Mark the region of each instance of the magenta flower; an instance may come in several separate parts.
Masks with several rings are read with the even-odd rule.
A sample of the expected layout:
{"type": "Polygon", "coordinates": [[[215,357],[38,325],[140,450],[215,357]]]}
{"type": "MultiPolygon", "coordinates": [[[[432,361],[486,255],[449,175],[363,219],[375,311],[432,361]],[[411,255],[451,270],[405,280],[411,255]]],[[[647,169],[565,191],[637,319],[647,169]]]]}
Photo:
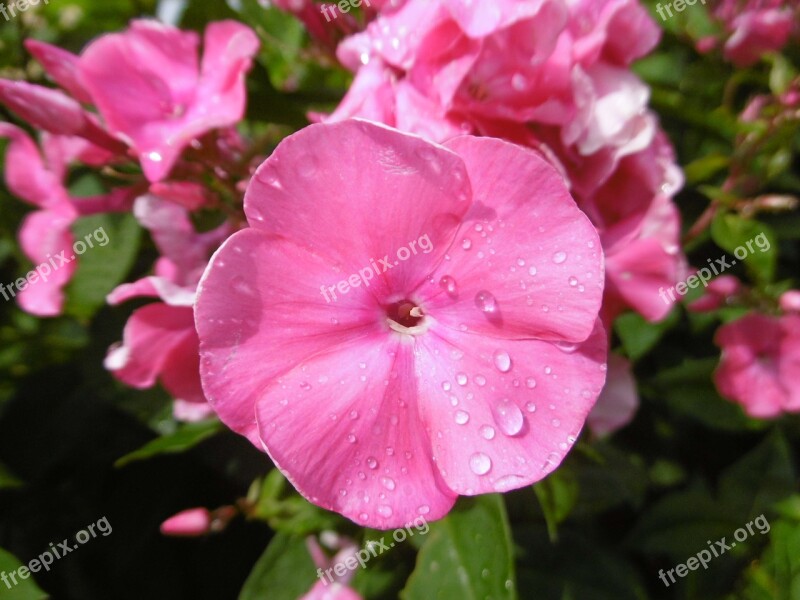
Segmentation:
{"type": "MultiPolygon", "coordinates": [[[[187,144],[213,129],[234,125],[243,117],[246,99],[244,77],[260,44],[251,29],[232,21],[212,22],[206,29],[202,62],[198,64],[198,39],[195,33],[182,31],[154,21],[133,21],[127,32],[103,36],[88,46],[80,57],[77,76],[69,78],[73,88],[82,86],[92,98],[110,131],[130,143],[139,158],[146,176],[151,181],[159,181],[167,175],[187,144]]],[[[52,74],[58,80],[65,80],[62,72],[52,74]]]]}
{"type": "Polygon", "coordinates": [[[603,290],[603,259],[596,230],[576,206],[558,173],[539,155],[501,140],[463,136],[442,146],[367,121],[351,121],[311,126],[284,140],[253,177],[244,200],[250,228],[233,234],[218,250],[201,280],[195,314],[201,346],[201,376],[208,401],[225,423],[267,451],[277,465],[308,500],[375,528],[397,527],[421,516],[433,520],[447,513],[458,496],[509,490],[532,484],[556,468],[577,437],[605,379],[606,337],[597,317],[603,290]]]}
{"type": "Polygon", "coordinates": [[[790,315],[775,317],[753,313],[721,327],[717,332],[715,342],[723,349],[720,364],[715,374],[715,382],[722,395],[742,405],[747,414],[756,418],[774,418],[785,412],[800,412],[800,394],[796,383],[800,377],[800,316],[790,315]]]}

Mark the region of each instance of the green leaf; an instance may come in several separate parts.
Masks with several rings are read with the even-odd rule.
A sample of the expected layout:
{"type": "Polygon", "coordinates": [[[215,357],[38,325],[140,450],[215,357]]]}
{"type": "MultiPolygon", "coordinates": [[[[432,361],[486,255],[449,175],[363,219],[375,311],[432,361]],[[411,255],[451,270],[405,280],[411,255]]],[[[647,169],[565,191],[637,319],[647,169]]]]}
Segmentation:
{"type": "Polygon", "coordinates": [[[749,419],[738,405],[721,397],[714,386],[713,373],[718,363],[716,356],[702,359],[688,359],[678,366],[660,371],[657,375],[641,386],[641,390],[650,397],[666,400],[670,407],[677,412],[690,417],[713,429],[734,431],[745,430],[759,430],[768,426],[763,421],[749,419]]]}
{"type": "Polygon", "coordinates": [[[730,161],[729,157],[719,153],[715,153],[696,159],[686,166],[684,170],[685,172],[687,185],[693,186],[699,183],[707,181],[719,172],[727,168],[730,161]]]}
{"type": "Polygon", "coordinates": [[[650,323],[637,313],[632,312],[621,315],[614,322],[614,328],[621,340],[627,356],[634,361],[638,360],[650,351],[660,340],[667,331],[673,327],[680,319],[679,312],[673,310],[666,318],[657,323],[650,323]]]}
{"type": "Polygon", "coordinates": [[[744,600],[797,600],[800,596],[800,527],[799,522],[778,521],[770,526],[770,544],[760,560],[753,562],[746,576],[746,586],[740,598],[744,600]]]}
{"type": "Polygon", "coordinates": [[[192,448],[224,428],[218,420],[209,420],[185,424],[174,433],[160,437],[148,443],[141,448],[122,457],[115,462],[115,467],[121,467],[133,462],[146,459],[163,454],[170,454],[183,452],[192,448]]]}
{"type": "Polygon", "coordinates": [[[324,530],[336,530],[341,524],[342,520],[338,515],[314,505],[298,494],[279,470],[275,469],[267,474],[262,483],[259,494],[255,502],[253,516],[267,522],[272,529],[289,534],[298,535],[306,535],[324,530]]]}
{"type": "Polygon", "coordinates": [[[0,463],[0,489],[5,488],[18,487],[24,484],[23,482],[13,475],[4,464],[0,463]]]}
{"type": "Polygon", "coordinates": [[[774,277],[777,258],[776,238],[770,228],[762,222],[744,218],[734,213],[719,212],[714,219],[711,228],[711,234],[715,243],[730,254],[729,261],[731,267],[743,260],[751,275],[757,280],[763,282],[771,282],[774,277]]]}
{"type": "MultiPolygon", "coordinates": [[[[38,587],[32,575],[25,579],[21,579],[18,574],[14,574],[18,585],[12,585],[11,589],[8,589],[7,584],[0,583],[0,599],[5,600],[45,600],[50,597],[38,587]]],[[[23,565],[11,554],[0,547],[0,573],[9,574],[18,569],[23,565]]],[[[9,584],[13,581],[9,576],[9,584]]]]}
{"type": "Polygon", "coordinates": [[[765,440],[736,463],[724,471],[720,478],[718,487],[720,498],[730,510],[736,511],[741,521],[750,519],[772,508],[774,504],[790,495],[795,489],[796,479],[791,458],[791,451],[783,435],[778,431],[773,431],[765,440]]]}
{"type": "Polygon", "coordinates": [[[534,490],[541,506],[546,522],[550,539],[554,542],[558,540],[557,528],[569,515],[577,502],[579,491],[578,484],[573,473],[567,469],[561,468],[551,474],[546,478],[533,485],[534,490]]]}
{"type": "Polygon", "coordinates": [[[469,498],[462,498],[454,510],[442,520],[432,524],[423,546],[418,555],[416,567],[400,596],[404,600],[428,600],[432,598],[448,598],[481,599],[490,597],[495,600],[516,598],[514,563],[512,553],[512,539],[502,495],[492,494],[469,498]]]}
{"type": "Polygon", "coordinates": [[[239,600],[262,600],[266,598],[273,600],[295,600],[309,591],[316,581],[316,568],[310,556],[303,536],[295,536],[279,532],[274,537],[264,553],[256,563],[239,595],[239,600]]]}
{"type": "Polygon", "coordinates": [[[90,319],[98,309],[105,304],[105,296],[125,279],[134,262],[139,246],[141,229],[132,214],[104,214],[81,218],[73,226],[76,246],[80,240],[86,247],[85,252],[77,257],[78,265],[75,274],[67,288],[67,299],[65,312],[83,319],[90,319]]]}

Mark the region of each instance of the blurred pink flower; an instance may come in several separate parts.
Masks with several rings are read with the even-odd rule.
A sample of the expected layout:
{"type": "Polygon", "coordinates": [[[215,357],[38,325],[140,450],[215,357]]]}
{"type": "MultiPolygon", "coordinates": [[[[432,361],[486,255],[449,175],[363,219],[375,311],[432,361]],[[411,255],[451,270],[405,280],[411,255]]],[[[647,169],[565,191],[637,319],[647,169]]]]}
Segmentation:
{"type": "Polygon", "coordinates": [[[234,125],[243,117],[246,98],[244,77],[259,46],[256,35],[249,28],[234,21],[213,22],[206,29],[202,62],[198,63],[198,38],[195,33],[182,31],[155,21],[140,20],[133,22],[126,32],[105,35],[88,46],[81,55],[73,87],[82,86],[91,97],[110,131],[133,146],[149,181],[158,181],[167,176],[186,144],[213,129],[234,125]]]}
{"type": "Polygon", "coordinates": [[[442,146],[363,120],[313,125],[285,139],[257,172],[246,194],[245,209],[251,228],[236,233],[217,251],[201,282],[196,309],[204,389],[215,411],[227,425],[267,451],[278,466],[308,500],[372,527],[392,528],[419,517],[441,518],[458,496],[510,490],[531,484],[556,468],[577,437],[605,379],[606,338],[597,316],[603,289],[602,255],[596,231],[575,205],[557,172],[535,153],[496,139],[461,136],[442,146]],[[384,265],[367,287],[358,284],[331,303],[324,300],[325,284],[371,269],[372,258],[384,265]],[[425,234],[431,250],[393,264],[388,253],[425,234]]]}
{"type": "Polygon", "coordinates": [[[800,376],[800,316],[792,315],[773,317],[752,312],[744,317],[723,326],[717,331],[715,342],[722,350],[720,364],[715,374],[716,385],[722,395],[742,405],[747,414],[756,418],[774,418],[785,412],[800,412],[800,389],[796,386],[800,376]]]}
{"type": "Polygon", "coordinates": [[[193,307],[197,284],[211,253],[231,231],[227,225],[204,234],[196,234],[186,208],[148,194],[138,199],[134,208],[134,214],[143,226],[149,230],[162,256],[156,262],[154,274],[139,281],[118,286],[108,297],[109,304],[118,304],[133,298],[150,297],[163,300],[135,310],[125,326],[122,343],[111,347],[105,361],[105,366],[117,379],[137,389],[149,388],[159,381],[174,398],[174,417],[183,421],[197,421],[208,417],[212,412],[203,395],[199,374],[199,342],[194,326],[193,307]]]}
{"type": "Polygon", "coordinates": [[[210,532],[212,520],[212,516],[209,510],[205,508],[194,508],[182,511],[164,521],[160,527],[161,533],[166,536],[179,537],[195,537],[204,535],[210,532]]]}
{"type": "Polygon", "coordinates": [[[639,407],[639,399],[636,383],[630,362],[621,356],[611,353],[608,359],[608,368],[606,385],[588,416],[587,423],[593,434],[599,437],[605,437],[624,427],[632,421],[639,407]]]}
{"type": "Polygon", "coordinates": [[[26,216],[19,233],[20,244],[26,256],[32,261],[34,268],[40,265],[56,266],[46,279],[40,278],[18,293],[18,301],[23,310],[38,316],[55,316],[61,313],[65,299],[63,289],[71,279],[78,264],[72,248],[74,240],[71,230],[73,224],[80,216],[101,212],[126,210],[130,207],[135,188],[120,188],[107,195],[73,199],[65,186],[68,164],[78,160],[90,164],[103,164],[111,155],[81,139],[57,135],[42,134],[42,149],[21,129],[8,123],[0,123],[0,138],[8,138],[10,142],[5,155],[5,180],[10,191],[22,200],[38,208],[26,216]]]}
{"type": "Polygon", "coordinates": [[[715,310],[725,305],[727,301],[741,290],[742,286],[741,282],[734,276],[730,275],[720,275],[709,282],[704,295],[687,305],[687,310],[694,312],[707,312],[715,310]]]}

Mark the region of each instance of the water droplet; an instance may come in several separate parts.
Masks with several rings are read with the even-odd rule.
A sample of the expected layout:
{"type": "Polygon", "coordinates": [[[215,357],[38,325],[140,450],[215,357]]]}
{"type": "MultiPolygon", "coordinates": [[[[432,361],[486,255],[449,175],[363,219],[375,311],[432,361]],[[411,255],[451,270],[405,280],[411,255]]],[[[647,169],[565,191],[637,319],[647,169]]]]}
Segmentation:
{"type": "Polygon", "coordinates": [[[545,366],[544,369],[544,373],[548,375],[552,373],[552,368],[549,366],[545,366]]]}
{"type": "Polygon", "coordinates": [[[359,514],[359,520],[363,521],[364,522],[368,522],[368,517],[367,513],[363,513],[363,512],[359,514]]]}
{"type": "Polygon", "coordinates": [[[467,384],[468,380],[468,378],[466,374],[462,373],[457,373],[456,376],[456,380],[459,385],[463,386],[467,384]]]}
{"type": "Polygon", "coordinates": [[[522,258],[518,258],[516,262],[519,267],[521,267],[525,266],[525,262],[522,258]]]}
{"type": "Polygon", "coordinates": [[[528,412],[532,413],[536,411],[536,406],[533,402],[530,402],[526,403],[525,407],[528,412]]]}
{"type": "Polygon", "coordinates": [[[447,381],[443,382],[442,383],[442,389],[446,392],[450,391],[452,386],[451,386],[450,382],[445,382],[447,381]]]}
{"type": "Polygon", "coordinates": [[[307,382],[302,382],[299,387],[304,390],[307,391],[312,389],[312,386],[307,382]]]}
{"type": "Polygon", "coordinates": [[[367,457],[366,462],[367,466],[371,469],[376,469],[378,465],[378,461],[373,457],[367,457]]]}
{"type": "Polygon", "coordinates": [[[455,422],[460,425],[465,425],[469,420],[469,414],[464,411],[460,410],[455,413],[455,422]]]}
{"type": "Polygon", "coordinates": [[[384,477],[380,480],[382,484],[387,490],[392,491],[394,490],[396,486],[395,482],[392,478],[388,477],[384,477]]]}
{"type": "Polygon", "coordinates": [[[511,79],[511,84],[514,90],[519,91],[523,91],[526,86],[526,80],[524,76],[519,73],[515,73],[511,79]]]}
{"type": "Polygon", "coordinates": [[[231,282],[231,286],[236,293],[246,296],[252,296],[256,295],[255,289],[246,281],[244,277],[240,276],[235,276],[231,282]]]}
{"type": "Polygon", "coordinates": [[[561,423],[559,419],[553,419],[551,422],[552,425],[557,428],[559,427],[561,423]]]}
{"type": "Polygon", "coordinates": [[[357,437],[353,434],[352,433],[347,436],[347,438],[348,442],[353,443],[354,443],[357,441],[357,437]]]}
{"type": "Polygon", "coordinates": [[[530,389],[534,389],[537,385],[537,384],[536,380],[532,377],[528,377],[526,380],[526,386],[530,389]]]}
{"type": "Polygon", "coordinates": [[[495,429],[491,426],[485,425],[481,427],[480,432],[483,438],[487,440],[492,440],[495,436],[495,429]]]}
{"type": "Polygon", "coordinates": [[[342,487],[339,491],[340,495],[343,497],[347,495],[347,490],[343,488],[342,487]]]}
{"type": "Polygon", "coordinates": [[[427,505],[423,505],[419,507],[418,507],[417,511],[420,515],[424,515],[429,514],[431,508],[427,505]]]}
{"type": "Polygon", "coordinates": [[[475,381],[478,386],[482,387],[486,384],[487,380],[486,379],[483,375],[478,375],[476,376],[475,377],[475,381]]]}
{"type": "Polygon", "coordinates": [[[478,452],[472,455],[469,462],[471,471],[477,475],[484,475],[490,471],[491,467],[491,459],[486,454],[478,452]]]}
{"type": "Polygon", "coordinates": [[[513,402],[508,399],[504,399],[498,404],[492,407],[492,412],[496,423],[503,433],[509,436],[513,436],[519,434],[524,425],[524,417],[519,407],[513,402]]]}
{"type": "Polygon", "coordinates": [[[466,238],[463,240],[461,245],[464,250],[468,250],[472,247],[472,243],[470,239],[466,238]]]}
{"type": "Polygon", "coordinates": [[[350,413],[350,418],[353,420],[357,419],[359,416],[359,415],[358,411],[354,410],[353,409],[350,413]]]}
{"type": "Polygon", "coordinates": [[[559,264],[563,263],[567,259],[567,255],[566,252],[560,251],[558,252],[557,252],[553,255],[552,259],[554,263],[559,264]]]}
{"type": "Polygon", "coordinates": [[[505,373],[509,371],[512,366],[512,362],[509,354],[504,351],[498,350],[494,352],[494,364],[497,369],[501,372],[505,373]]]}
{"type": "Polygon", "coordinates": [[[569,285],[574,287],[575,286],[579,283],[578,282],[577,278],[573,277],[570,277],[569,280],[569,285]]]}
{"type": "Polygon", "coordinates": [[[497,309],[497,302],[494,296],[489,292],[485,290],[480,290],[475,297],[475,304],[478,309],[485,313],[494,313],[497,309]]]}
{"type": "Polygon", "coordinates": [[[446,275],[442,277],[439,283],[440,287],[445,290],[448,295],[453,298],[458,297],[458,291],[456,281],[451,277],[446,275]]]}
{"type": "Polygon", "coordinates": [[[530,266],[528,270],[529,275],[534,276],[537,274],[537,268],[534,266],[530,266]]]}
{"type": "Polygon", "coordinates": [[[527,480],[521,476],[517,475],[508,475],[495,480],[493,488],[498,492],[504,492],[521,487],[527,483],[527,480]]]}

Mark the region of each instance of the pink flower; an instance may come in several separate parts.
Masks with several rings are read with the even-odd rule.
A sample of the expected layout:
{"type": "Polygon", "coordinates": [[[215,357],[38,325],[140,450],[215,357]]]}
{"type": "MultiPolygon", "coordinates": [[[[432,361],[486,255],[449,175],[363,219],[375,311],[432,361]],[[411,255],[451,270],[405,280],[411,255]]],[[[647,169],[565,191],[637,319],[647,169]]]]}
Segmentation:
{"type": "Polygon", "coordinates": [[[111,194],[87,198],[71,198],[64,184],[68,165],[75,160],[101,165],[111,155],[79,138],[43,134],[42,149],[21,129],[8,123],[0,123],[0,138],[11,140],[6,152],[5,178],[9,190],[20,199],[38,208],[26,216],[19,233],[20,245],[35,267],[42,266],[39,277],[18,293],[19,304],[25,311],[38,316],[54,316],[61,313],[65,299],[63,289],[71,279],[78,264],[72,248],[74,242],[71,227],[79,216],[98,212],[124,210],[130,206],[131,189],[120,188],[111,194]]]}
{"type": "Polygon", "coordinates": [[[733,32],[724,45],[723,53],[726,58],[739,67],[745,67],[756,63],[762,55],[770,51],[779,51],[787,42],[795,25],[796,14],[790,7],[781,9],[746,10],[734,18],[729,26],[733,32]]]}
{"type": "Polygon", "coordinates": [[[752,313],[725,325],[718,330],[715,341],[722,349],[721,363],[715,374],[716,385],[722,395],[742,405],[747,414],[756,418],[774,418],[785,412],[800,412],[800,391],[796,385],[800,377],[800,315],[785,315],[778,318],[752,313]]]}
{"type": "Polygon", "coordinates": [[[332,532],[323,532],[321,538],[334,538],[332,547],[338,551],[332,558],[328,558],[314,537],[308,537],[306,541],[309,552],[317,568],[317,575],[319,579],[308,593],[302,596],[299,600],[362,600],[361,596],[348,585],[355,574],[349,567],[341,577],[334,570],[340,564],[347,566],[346,561],[354,562],[359,547],[352,540],[338,536],[332,532]]]}
{"type": "Polygon", "coordinates": [[[725,305],[731,297],[739,293],[742,287],[741,283],[735,276],[729,275],[722,275],[710,281],[703,296],[687,305],[688,310],[694,312],[707,312],[715,310],[725,305]]]}
{"type": "Polygon", "coordinates": [[[779,304],[782,311],[789,313],[800,313],[800,290],[789,290],[782,294],[779,299],[779,304]]]}
{"type": "Polygon", "coordinates": [[[596,231],[575,205],[557,172],[536,154],[500,140],[463,136],[442,146],[365,121],[313,125],[287,138],[258,170],[244,198],[250,227],[229,238],[214,256],[201,282],[195,313],[201,344],[201,375],[208,400],[224,423],[266,451],[306,499],[371,527],[392,528],[419,518],[438,519],[449,511],[457,496],[510,490],[531,484],[555,469],[576,438],[604,382],[606,339],[597,317],[603,286],[602,256],[596,231]]]}
{"type": "Polygon", "coordinates": [[[631,363],[626,359],[613,353],[609,355],[607,380],[606,384],[595,405],[588,416],[587,423],[593,434],[599,437],[605,437],[627,425],[632,421],[639,407],[639,398],[635,379],[632,372],[631,363]]]}
{"type": "Polygon", "coordinates": [[[166,536],[181,537],[195,537],[204,535],[210,532],[212,520],[212,516],[209,510],[205,508],[194,508],[182,511],[164,521],[160,527],[161,533],[166,536]]]}
{"type": "Polygon", "coordinates": [[[75,80],[88,91],[111,132],[129,142],[139,158],[149,181],[159,181],[169,173],[185,146],[193,139],[213,129],[235,125],[243,117],[246,99],[244,77],[258,48],[258,41],[251,29],[232,21],[211,23],[206,30],[202,62],[198,64],[198,39],[195,33],[182,31],[154,21],[134,21],[127,32],[106,35],[89,45],[82,54],[75,80]]]}
{"type": "Polygon", "coordinates": [[[159,381],[174,398],[174,417],[183,421],[199,421],[212,414],[200,385],[198,340],[194,325],[193,307],[197,284],[208,260],[209,255],[231,231],[226,225],[206,234],[196,234],[185,208],[153,196],[143,196],[136,201],[134,213],[142,225],[149,230],[162,256],[156,263],[155,274],[133,283],[118,286],[108,297],[108,302],[115,305],[136,297],[151,297],[163,300],[135,310],[125,326],[122,343],[111,347],[104,363],[117,379],[134,388],[143,389],[151,387],[159,381]]]}

